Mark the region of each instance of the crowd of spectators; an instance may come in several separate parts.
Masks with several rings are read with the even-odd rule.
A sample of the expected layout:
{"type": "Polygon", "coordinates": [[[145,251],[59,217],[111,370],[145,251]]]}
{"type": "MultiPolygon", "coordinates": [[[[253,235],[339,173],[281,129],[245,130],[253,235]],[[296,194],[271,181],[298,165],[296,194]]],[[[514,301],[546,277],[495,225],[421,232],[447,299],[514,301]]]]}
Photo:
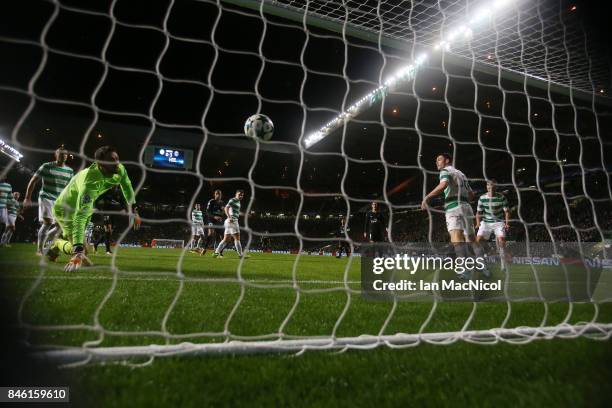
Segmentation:
{"type": "MultiPolygon", "coordinates": [[[[586,198],[569,204],[561,199],[548,203],[544,217],[544,208],[528,201],[521,203],[520,210],[517,204],[511,202],[511,221],[507,239],[511,241],[549,242],[553,240],[559,242],[570,242],[579,240],[585,242],[598,242],[612,235],[612,207],[596,206],[593,212],[593,203],[586,198]]],[[[244,243],[251,239],[250,248],[289,251],[299,249],[301,240],[303,250],[313,251],[335,247],[338,240],[346,238],[340,229],[340,218],[345,216],[338,213],[330,214],[302,214],[297,218],[290,214],[251,214],[241,217],[240,225],[246,227],[240,235],[244,243]]],[[[191,238],[191,224],[185,216],[187,209],[169,205],[159,204],[140,207],[139,211],[143,221],[138,230],[128,228],[128,217],[115,210],[113,217],[114,228],[113,239],[129,245],[150,246],[153,239],[165,239],[182,240],[187,244],[191,238]]],[[[387,236],[394,242],[444,242],[448,240],[444,214],[440,207],[430,212],[431,216],[416,207],[408,210],[394,211],[391,217],[390,230],[387,236]]],[[[18,222],[14,241],[35,242],[38,226],[35,215],[27,213],[24,221],[18,222]]],[[[364,212],[350,213],[347,235],[357,245],[363,241],[364,212]]],[[[222,234],[222,227],[217,233],[222,234]]]]}

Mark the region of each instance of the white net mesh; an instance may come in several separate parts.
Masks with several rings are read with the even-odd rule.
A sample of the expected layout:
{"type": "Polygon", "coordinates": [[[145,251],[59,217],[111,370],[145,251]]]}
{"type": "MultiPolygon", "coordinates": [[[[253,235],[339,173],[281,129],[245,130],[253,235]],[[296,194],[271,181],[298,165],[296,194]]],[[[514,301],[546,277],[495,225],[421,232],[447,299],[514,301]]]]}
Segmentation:
{"type": "Polygon", "coordinates": [[[529,242],[602,241],[610,238],[612,189],[610,182],[610,68],[597,33],[591,33],[585,14],[564,2],[507,2],[474,24],[483,4],[475,1],[387,1],[383,2],[291,1],[163,1],[153,4],[112,0],[85,5],[71,1],[42,1],[26,13],[16,9],[5,15],[27,19],[23,26],[7,23],[0,37],[1,55],[13,55],[21,69],[8,70],[0,85],[3,100],[13,101],[3,118],[13,146],[40,160],[60,143],[67,144],[83,168],[97,145],[116,143],[136,188],[143,224],[138,232],[119,222],[117,243],[189,239],[190,210],[196,202],[205,203],[216,188],[231,196],[237,187],[245,189],[242,245],[255,256],[219,264],[183,251],[116,250],[107,266],[69,276],[51,265],[36,267],[19,260],[26,273],[14,276],[19,320],[31,347],[55,349],[49,355],[81,365],[103,357],[124,360],[144,355],[146,365],[157,356],[195,353],[289,351],[415,346],[422,343],[450,344],[457,341],[525,343],[538,338],[587,336],[607,340],[612,328],[599,303],[462,304],[389,302],[380,305],[360,298],[357,248],[362,239],[363,209],[374,199],[388,213],[389,241],[447,241],[441,209],[421,213],[420,201],[435,183],[434,154],[448,150],[475,186],[494,176],[512,204],[512,240],[529,242]],[[192,170],[170,170],[145,165],[147,146],[176,145],[195,151],[192,170]],[[258,111],[274,119],[277,131],[270,143],[244,139],[241,131],[244,120],[258,111]],[[340,241],[351,256],[340,261],[315,255],[336,254],[340,241]],[[351,230],[337,234],[339,215],[349,220],[351,230]],[[49,296],[61,288],[81,295],[71,298],[49,296]]]}

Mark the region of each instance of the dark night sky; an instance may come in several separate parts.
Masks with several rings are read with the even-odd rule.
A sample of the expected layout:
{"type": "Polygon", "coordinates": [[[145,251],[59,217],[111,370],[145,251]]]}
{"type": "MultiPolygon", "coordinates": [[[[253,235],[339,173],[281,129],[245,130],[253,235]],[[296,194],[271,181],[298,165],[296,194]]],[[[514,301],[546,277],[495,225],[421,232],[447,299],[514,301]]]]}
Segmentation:
{"type": "MultiPolygon", "coordinates": [[[[244,120],[259,109],[275,121],[275,141],[297,143],[304,122],[306,135],[337,114],[348,89],[347,103],[376,87],[379,80],[408,62],[404,52],[385,48],[386,66],[375,45],[350,38],[344,78],[345,46],[338,35],[312,28],[303,56],[308,72],[301,92],[304,72],[300,59],[306,36],[300,24],[270,16],[266,30],[257,14],[225,4],[216,29],[212,30],[220,9],[213,3],[180,0],[173,5],[167,23],[168,37],[161,31],[170,1],[117,0],[113,12],[115,24],[108,18],[110,0],[64,1],[45,38],[51,50],[33,90],[39,98],[17,136],[31,168],[50,156],[29,148],[54,150],[61,142],[77,154],[85,135],[84,153],[90,156],[102,143],[118,145],[123,160],[138,161],[140,150],[152,128],[151,118],[157,122],[150,144],[163,143],[198,150],[204,145],[203,124],[208,132],[208,143],[203,147],[199,170],[208,180],[221,177],[245,177],[254,160],[253,144],[241,135],[244,120]],[[85,7],[93,13],[70,11],[70,7],[85,7]],[[103,54],[110,65],[106,73],[100,61],[103,54]],[[92,99],[100,114],[95,122],[92,99]],[[261,71],[260,46],[266,61],[261,71]]],[[[504,112],[496,77],[476,72],[476,88],[465,67],[444,65],[451,77],[442,74],[440,61],[434,60],[409,84],[347,125],[345,143],[339,130],[306,155],[300,185],[305,191],[339,193],[346,160],[336,154],[343,150],[349,160],[344,190],[351,198],[365,199],[382,198],[383,190],[394,191],[389,200],[397,206],[419,203],[423,193],[423,167],[431,172],[427,180],[428,190],[436,181],[433,162],[436,151],[455,151],[457,165],[471,178],[496,177],[499,182],[510,184],[513,171],[518,185],[535,185],[537,154],[541,179],[561,174],[555,158],[564,159],[566,175],[585,167],[597,169],[588,178],[601,181],[575,193],[601,197],[608,195],[594,117],[589,103],[580,108],[576,124],[584,140],[575,137],[573,108],[566,97],[554,94],[555,114],[544,90],[528,88],[534,130],[528,126],[528,100],[519,83],[502,82],[508,96],[504,112]],[[386,186],[380,148],[385,134],[382,155],[390,167],[386,186]],[[558,143],[552,125],[561,134],[558,143]],[[386,134],[381,123],[381,116],[387,125],[386,134]],[[474,109],[474,99],[482,122],[474,109]]],[[[0,71],[0,133],[7,140],[31,99],[23,93],[6,90],[7,86],[25,91],[41,60],[40,35],[55,9],[51,2],[32,0],[25,2],[2,2],[0,10],[0,55],[4,56],[0,71]],[[34,44],[6,41],[1,38],[29,40],[34,44]]],[[[262,150],[252,173],[258,186],[255,208],[295,207],[298,197],[293,192],[287,200],[278,200],[277,192],[264,186],[296,186],[300,161],[297,146],[284,153],[262,150]]],[[[141,199],[163,200],[188,203],[198,184],[197,175],[171,174],[148,170],[141,199]]],[[[604,139],[604,158],[612,157],[610,107],[600,107],[599,135],[604,139]]],[[[238,186],[249,187],[245,182],[215,183],[228,191],[238,186]]],[[[27,178],[14,175],[13,185],[25,185],[27,178]]],[[[200,192],[200,202],[209,195],[209,183],[200,192]]],[[[130,168],[136,182],[142,174],[136,166],[130,168]]],[[[584,17],[588,23],[594,14],[585,10],[584,17]]],[[[80,167],[78,157],[71,164],[80,167]]]]}

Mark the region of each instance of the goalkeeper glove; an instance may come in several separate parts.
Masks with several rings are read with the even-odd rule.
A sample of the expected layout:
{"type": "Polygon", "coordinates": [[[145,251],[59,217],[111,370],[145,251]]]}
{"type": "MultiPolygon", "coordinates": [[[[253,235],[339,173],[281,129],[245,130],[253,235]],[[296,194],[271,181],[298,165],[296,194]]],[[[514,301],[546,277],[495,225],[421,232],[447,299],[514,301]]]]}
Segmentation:
{"type": "Polygon", "coordinates": [[[92,264],[88,257],[84,254],[83,249],[83,245],[79,244],[73,246],[73,254],[74,254],[70,260],[66,265],[64,269],[67,272],[75,272],[81,268],[81,266],[91,266],[92,264]]]}

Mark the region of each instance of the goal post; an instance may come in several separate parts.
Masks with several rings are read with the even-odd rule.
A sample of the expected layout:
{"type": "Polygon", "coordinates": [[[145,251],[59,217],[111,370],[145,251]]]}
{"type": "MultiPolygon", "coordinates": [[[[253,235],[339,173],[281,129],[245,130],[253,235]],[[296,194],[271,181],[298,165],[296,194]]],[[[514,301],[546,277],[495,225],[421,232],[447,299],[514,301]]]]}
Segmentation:
{"type": "Polygon", "coordinates": [[[604,341],[609,340],[612,333],[612,324],[584,323],[576,325],[553,326],[533,328],[529,327],[510,329],[471,330],[460,332],[451,332],[385,335],[377,336],[364,335],[358,337],[318,338],[297,340],[255,341],[233,341],[226,343],[209,344],[185,343],[174,345],[160,345],[152,344],[148,346],[81,348],[71,348],[35,353],[34,356],[39,359],[67,366],[74,364],[79,365],[84,362],[93,363],[116,361],[123,361],[136,358],[144,358],[151,362],[153,357],[168,357],[231,354],[235,355],[271,353],[303,353],[307,351],[345,351],[351,349],[366,350],[384,346],[392,348],[406,348],[426,344],[448,344],[460,341],[467,341],[478,344],[524,344],[536,339],[588,337],[592,339],[604,341]]]}

